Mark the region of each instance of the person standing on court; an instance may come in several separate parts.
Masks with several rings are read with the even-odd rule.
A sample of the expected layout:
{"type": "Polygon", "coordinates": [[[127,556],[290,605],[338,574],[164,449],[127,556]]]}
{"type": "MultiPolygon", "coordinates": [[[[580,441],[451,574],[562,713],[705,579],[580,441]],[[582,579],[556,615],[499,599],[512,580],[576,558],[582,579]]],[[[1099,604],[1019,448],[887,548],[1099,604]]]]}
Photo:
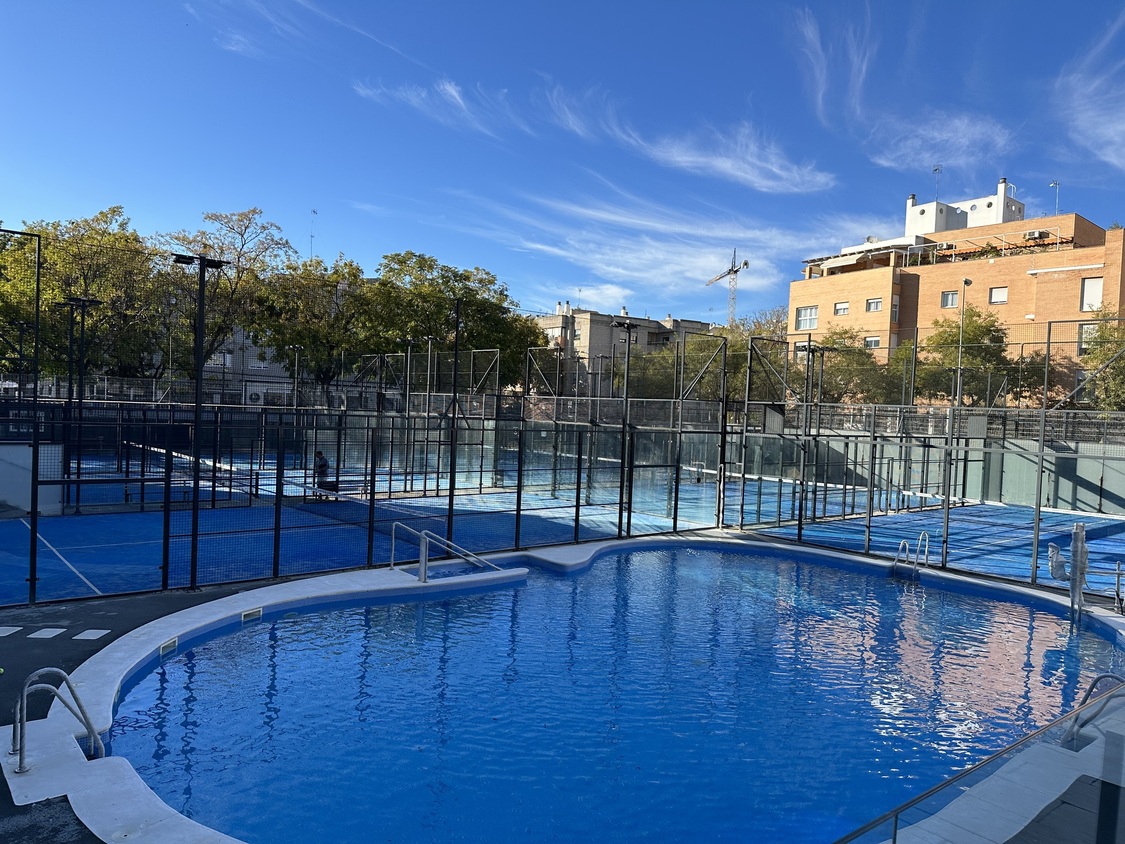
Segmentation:
{"type": "Polygon", "coordinates": [[[328,460],[322,451],[316,450],[314,457],[313,467],[314,477],[314,484],[319,489],[327,489],[329,469],[329,464],[328,460]]]}

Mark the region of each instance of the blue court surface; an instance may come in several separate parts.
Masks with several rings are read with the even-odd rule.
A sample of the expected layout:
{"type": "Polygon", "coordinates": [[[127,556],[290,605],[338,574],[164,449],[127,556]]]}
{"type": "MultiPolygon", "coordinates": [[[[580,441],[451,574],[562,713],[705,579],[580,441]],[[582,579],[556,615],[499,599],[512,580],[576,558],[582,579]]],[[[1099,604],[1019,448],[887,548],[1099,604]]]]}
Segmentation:
{"type": "MultiPolygon", "coordinates": [[[[950,508],[947,565],[951,569],[992,575],[1027,583],[1031,578],[1035,512],[1032,507],[988,504],[965,504],[950,508]]],[[[1116,583],[1115,573],[1118,560],[1125,562],[1125,518],[1095,514],[1043,509],[1040,515],[1037,582],[1046,585],[1066,587],[1066,583],[1051,578],[1047,563],[1049,542],[1059,546],[1068,564],[1073,528],[1078,521],[1085,525],[1089,562],[1088,591],[1113,595],[1116,583]]],[[[911,564],[917,554],[924,562],[927,540],[930,566],[940,565],[943,533],[943,513],[940,507],[926,509],[871,516],[870,554],[893,559],[899,554],[902,541],[907,541],[911,564]]],[[[863,515],[844,519],[826,520],[802,525],[801,540],[806,543],[843,550],[863,552],[867,519],[863,515]]],[[[762,530],[764,534],[796,540],[798,527],[791,524],[762,530]]]]}
{"type": "MultiPolygon", "coordinates": [[[[271,496],[253,507],[235,498],[200,508],[196,585],[263,579],[274,575],[275,554],[280,576],[362,567],[368,563],[370,507],[365,499],[346,495],[321,495],[287,483],[288,498],[277,508],[271,496]]],[[[93,513],[39,518],[38,524],[36,601],[48,601],[162,589],[165,513],[156,509],[147,512],[93,513]]],[[[575,530],[576,504],[571,491],[568,501],[566,494],[524,493],[520,503],[519,546],[528,547],[610,538],[618,535],[618,504],[580,502],[577,534],[575,530]]],[[[410,529],[445,536],[449,506],[447,495],[376,500],[370,552],[373,565],[389,563],[394,530],[396,562],[418,558],[418,547],[411,531],[392,528],[396,522],[410,529]]],[[[454,542],[475,553],[513,548],[517,525],[515,492],[456,496],[454,501],[454,542]]],[[[0,520],[0,606],[28,602],[29,519],[0,520]]],[[[169,514],[168,587],[179,588],[191,585],[191,509],[181,504],[169,514]]],[[[671,532],[673,522],[664,514],[633,513],[627,526],[635,536],[671,532]]],[[[681,516],[678,524],[682,530],[708,526],[681,516]]],[[[712,503],[685,501],[685,510],[714,508],[712,503]]]]}

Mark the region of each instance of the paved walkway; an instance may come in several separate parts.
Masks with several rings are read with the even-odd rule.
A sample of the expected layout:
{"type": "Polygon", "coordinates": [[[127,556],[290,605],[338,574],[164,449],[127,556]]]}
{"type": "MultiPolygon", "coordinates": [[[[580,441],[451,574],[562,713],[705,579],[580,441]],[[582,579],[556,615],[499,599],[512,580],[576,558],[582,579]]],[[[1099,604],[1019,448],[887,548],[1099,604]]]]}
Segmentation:
{"type": "MultiPolygon", "coordinates": [[[[0,677],[0,724],[11,724],[24,681],[33,672],[46,667],[55,667],[69,673],[116,638],[152,620],[176,611],[254,587],[244,585],[212,587],[194,592],[183,591],[107,598],[16,608],[0,608],[0,666],[4,672],[0,677]]],[[[80,823],[65,798],[19,807],[15,806],[6,782],[0,790],[0,842],[15,844],[93,844],[100,841],[80,823]]],[[[28,698],[28,715],[31,720],[45,718],[52,699],[49,694],[37,693],[28,698]]],[[[2,729],[3,753],[10,747],[10,727],[2,729]]]]}

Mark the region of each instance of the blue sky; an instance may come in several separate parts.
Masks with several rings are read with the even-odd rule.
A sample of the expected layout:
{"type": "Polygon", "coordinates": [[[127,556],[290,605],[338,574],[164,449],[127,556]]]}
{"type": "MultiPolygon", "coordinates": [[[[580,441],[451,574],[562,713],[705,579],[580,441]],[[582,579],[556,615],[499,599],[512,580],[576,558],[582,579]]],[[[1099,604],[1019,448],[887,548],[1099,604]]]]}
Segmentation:
{"type": "Polygon", "coordinates": [[[1125,10],[1105,2],[927,2],[827,0],[802,4],[728,0],[540,3],[531,1],[192,0],[188,3],[44,1],[6,4],[0,24],[0,221],[12,228],[27,220],[80,218],[120,203],[141,234],[200,228],[203,213],[261,208],[301,253],[354,258],[370,273],[385,253],[413,250],[453,265],[494,271],[526,310],[551,310],[558,299],[605,311],[726,321],[727,285],[705,283],[729,264],[732,248],[751,263],[738,278],[738,315],[784,303],[802,261],[875,236],[901,235],[906,196],[953,201],[992,193],[1001,175],[1015,185],[1029,217],[1053,213],[1059,180],[1059,206],[1105,226],[1125,215],[1125,10]]]}

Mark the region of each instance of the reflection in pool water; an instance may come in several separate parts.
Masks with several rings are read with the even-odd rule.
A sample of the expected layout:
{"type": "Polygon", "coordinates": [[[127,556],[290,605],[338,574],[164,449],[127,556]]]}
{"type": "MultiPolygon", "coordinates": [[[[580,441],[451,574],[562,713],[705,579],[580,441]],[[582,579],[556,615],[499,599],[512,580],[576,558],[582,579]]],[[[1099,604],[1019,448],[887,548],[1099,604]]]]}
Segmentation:
{"type": "Polygon", "coordinates": [[[1025,605],[911,586],[872,574],[772,554],[675,545],[603,556],[581,574],[559,575],[533,570],[525,587],[429,603],[369,605],[269,620],[196,646],[138,681],[122,698],[112,736],[112,753],[127,757],[163,800],[192,818],[250,842],[309,841],[577,840],[581,839],[823,841],[848,831],[1063,713],[1099,671],[1120,670],[1121,656],[1102,638],[1071,633],[1067,619],[1025,605]]]}

